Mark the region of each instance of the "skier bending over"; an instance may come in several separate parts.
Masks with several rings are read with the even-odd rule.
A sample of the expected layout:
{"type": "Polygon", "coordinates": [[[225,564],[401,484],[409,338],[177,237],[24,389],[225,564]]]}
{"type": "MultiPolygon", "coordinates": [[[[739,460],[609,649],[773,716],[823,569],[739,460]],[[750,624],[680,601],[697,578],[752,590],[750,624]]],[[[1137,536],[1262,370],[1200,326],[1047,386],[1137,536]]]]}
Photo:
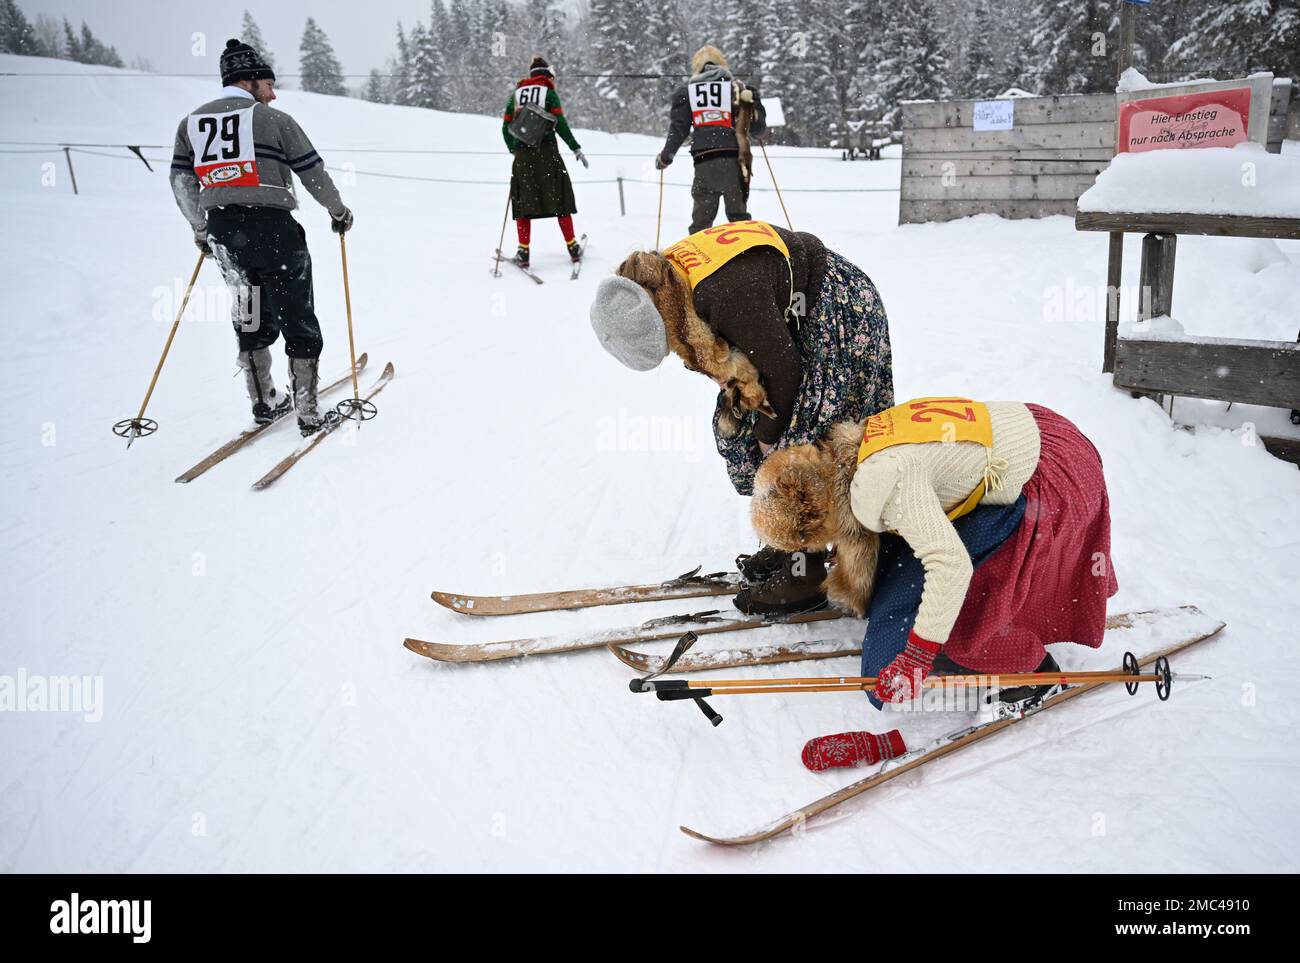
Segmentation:
{"type": "Polygon", "coordinates": [[[530,263],[531,219],[557,217],[572,262],[577,263],[581,257],[581,249],[575,237],[572,215],[577,211],[573,188],[556,140],[557,132],[574,152],[575,158],[587,168],[589,164],[567,122],[555,83],[555,72],[543,58],[535,57],[531,63],[529,75],[518,82],[508,101],[503,118],[502,133],[507,147],[514,157],[510,189],[511,205],[517,225],[518,247],[515,262],[526,269],[530,263]],[[530,104],[557,117],[554,129],[546,133],[536,145],[530,146],[517,139],[509,129],[518,112],[530,104]]]}
{"type": "Polygon", "coordinates": [[[674,91],[671,101],[668,135],[664,147],[655,159],[655,168],[662,170],[671,164],[675,155],[689,134],[692,140],[690,151],[695,164],[692,191],[694,202],[690,234],[714,225],[721,197],[728,221],[742,221],[750,218],[747,208],[750,174],[749,134],[760,135],[765,131],[765,112],[756,88],[733,80],[723,53],[714,46],[705,45],[692,56],[690,79],[674,91]]]}
{"type": "MultiPolygon", "coordinates": [[[[689,369],[707,374],[721,386],[713,419],[715,438],[732,483],[739,495],[752,495],[756,470],[771,450],[818,440],[837,420],[859,420],[894,404],[888,319],[874,284],[859,268],[827,248],[812,234],[789,231],[755,220],[708,228],[658,252],[636,252],[600,283],[591,311],[591,325],[604,348],[627,367],[641,372],[655,368],[672,350],[689,369]]],[[[824,605],[825,545],[818,550],[792,554],[770,546],[737,560],[748,584],[734,602],[745,613],[798,612],[824,605]]]]}
{"type": "MultiPolygon", "coordinates": [[[[862,648],[862,675],[880,677],[873,703],[908,701],[918,696],[928,674],[992,674],[1058,670],[1045,644],[1070,642],[1096,648],[1104,641],[1107,599],[1119,589],[1111,564],[1108,496],[1100,457],[1091,442],[1066,418],[1040,405],[943,397],[917,399],[857,422],[834,424],[821,439],[773,453],[757,472],[751,509],[756,532],[769,544],[791,551],[835,545],[835,561],[825,587],[833,604],[869,620],[862,648]]],[[[1035,687],[1002,691],[1004,702],[1033,696],[1035,687]]]]}
{"type": "Polygon", "coordinates": [[[268,105],[275,99],[273,71],[252,47],[231,38],[220,58],[222,94],[183,118],[177,131],[170,181],[178,206],[192,227],[196,246],[215,258],[234,297],[232,316],[239,342],[238,363],[243,368],[255,423],[266,424],[294,407],[303,436],[317,432],[323,421],[317,405],[318,361],[324,343],[314,311],[311,262],[303,229],[289,213],[297,207],[291,170],[330,214],[334,231],[341,234],[352,228],[353,218],[305,133],[290,116],[268,105]],[[283,331],[293,397],[276,389],[269,347],[283,331]]]}

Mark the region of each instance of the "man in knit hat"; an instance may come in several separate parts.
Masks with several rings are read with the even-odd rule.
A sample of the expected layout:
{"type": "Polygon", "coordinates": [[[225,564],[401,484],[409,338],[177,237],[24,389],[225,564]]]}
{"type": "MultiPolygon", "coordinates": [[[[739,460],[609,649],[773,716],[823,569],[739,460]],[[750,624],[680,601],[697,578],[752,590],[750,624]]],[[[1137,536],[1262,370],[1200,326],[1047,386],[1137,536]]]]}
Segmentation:
{"type": "Polygon", "coordinates": [[[298,206],[292,173],[330,214],[334,232],[343,234],[354,221],[306,134],[290,116],[268,105],[275,99],[273,71],[253,48],[232,38],[219,58],[223,88],[219,97],[200,106],[181,120],[177,131],[170,180],[178,206],[193,229],[196,246],[216,259],[234,296],[233,319],[239,342],[238,364],[242,367],[255,423],[266,424],[296,408],[298,425],[304,436],[317,432],[323,423],[317,404],[318,360],[324,343],[314,311],[311,263],[303,229],[289,213],[298,206]],[[270,347],[282,332],[289,361],[291,396],[278,389],[273,378],[270,347]]]}
{"type": "Polygon", "coordinates": [[[669,165],[688,135],[692,138],[690,152],[695,164],[692,191],[694,202],[689,233],[693,234],[712,226],[716,218],[720,199],[724,202],[727,222],[750,220],[747,208],[749,171],[742,169],[742,155],[749,155],[748,135],[762,135],[766,129],[764,109],[756,89],[734,80],[722,51],[711,45],[705,45],[693,55],[691,65],[692,77],[674,91],[671,101],[669,130],[664,148],[655,158],[655,168],[662,170],[669,165]]]}

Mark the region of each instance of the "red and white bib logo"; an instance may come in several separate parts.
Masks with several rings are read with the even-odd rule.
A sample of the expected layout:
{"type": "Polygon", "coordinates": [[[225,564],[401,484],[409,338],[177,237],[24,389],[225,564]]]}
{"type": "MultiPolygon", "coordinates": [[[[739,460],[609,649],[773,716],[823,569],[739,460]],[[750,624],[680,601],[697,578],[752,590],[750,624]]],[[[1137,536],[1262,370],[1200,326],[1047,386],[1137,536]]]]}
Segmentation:
{"type": "Polygon", "coordinates": [[[255,187],[261,184],[254,152],[253,133],[253,107],[244,109],[216,114],[192,114],[188,119],[188,135],[194,154],[194,169],[203,188],[223,186],[255,187]]]}
{"type": "Polygon", "coordinates": [[[691,110],[692,122],[694,127],[713,126],[732,127],[732,122],[730,81],[722,80],[697,81],[688,85],[688,96],[691,110]]]}

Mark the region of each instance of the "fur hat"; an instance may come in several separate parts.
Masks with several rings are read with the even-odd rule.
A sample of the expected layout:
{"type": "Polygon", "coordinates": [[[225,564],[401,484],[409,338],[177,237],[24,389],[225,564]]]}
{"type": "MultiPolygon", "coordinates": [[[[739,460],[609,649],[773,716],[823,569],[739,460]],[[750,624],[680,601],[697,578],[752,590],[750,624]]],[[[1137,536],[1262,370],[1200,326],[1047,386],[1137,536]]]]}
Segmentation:
{"type": "Polygon", "coordinates": [[[771,452],[756,472],[750,515],[756,532],[763,542],[785,551],[820,550],[832,542],[836,550],[835,562],[824,585],[828,597],[837,607],[861,617],[866,614],[872,594],[879,551],[879,535],[863,526],[852,513],[850,492],[864,427],[862,423],[844,422],[833,425],[825,438],[818,443],[792,446],[771,452]]]}
{"type": "Polygon", "coordinates": [[[693,54],[691,61],[691,72],[693,76],[702,72],[709,63],[724,68],[730,67],[721,51],[713,45],[706,44],[693,54]]]}
{"type": "Polygon", "coordinates": [[[704,373],[724,386],[725,402],[717,423],[717,430],[722,437],[735,437],[746,411],[755,411],[769,417],[776,417],[754,366],[747,355],[717,335],[695,311],[692,290],[683,272],[674,266],[664,254],[656,251],[640,251],[629,255],[616,270],[616,274],[634,282],[648,293],[664,325],[669,349],[679,357],[687,368],[704,373]]]}
{"type": "Polygon", "coordinates": [[[649,294],[642,286],[627,278],[615,275],[604,278],[599,284],[590,311],[591,326],[603,348],[626,367],[636,371],[649,371],[658,366],[669,353],[665,325],[649,294]]]}
{"type": "Polygon", "coordinates": [[[535,56],[530,64],[529,77],[545,76],[555,78],[555,72],[546,60],[539,56],[535,56]]]}
{"type": "Polygon", "coordinates": [[[254,48],[236,39],[230,39],[220,57],[219,66],[223,85],[230,86],[238,81],[275,80],[275,75],[272,69],[254,48]]]}

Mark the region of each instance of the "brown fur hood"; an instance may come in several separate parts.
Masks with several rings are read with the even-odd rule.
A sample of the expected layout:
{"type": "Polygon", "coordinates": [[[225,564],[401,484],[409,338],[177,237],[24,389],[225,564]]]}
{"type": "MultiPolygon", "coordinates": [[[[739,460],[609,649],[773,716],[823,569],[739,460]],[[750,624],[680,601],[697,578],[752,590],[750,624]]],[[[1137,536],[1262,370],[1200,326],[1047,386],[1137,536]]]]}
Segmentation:
{"type": "Polygon", "coordinates": [[[630,279],[646,289],[663,321],[670,350],[680,358],[688,369],[701,372],[721,382],[731,404],[719,423],[719,431],[727,438],[735,435],[745,410],[757,411],[769,417],[776,417],[753,364],[745,354],[717,335],[695,311],[692,291],[688,282],[662,253],[645,251],[632,254],[616,270],[616,274],[630,279]]]}
{"type": "Polygon", "coordinates": [[[850,487],[857,468],[857,453],[864,430],[863,422],[841,422],[833,426],[822,441],[777,450],[766,458],[756,474],[751,510],[754,529],[763,542],[785,551],[820,550],[829,543],[835,546],[835,561],[824,587],[833,604],[858,616],[865,615],[872,594],[879,551],[879,535],[861,525],[851,510],[850,487]]]}
{"type": "Polygon", "coordinates": [[[729,65],[721,51],[715,46],[706,44],[694,53],[691,59],[691,75],[698,75],[703,71],[706,64],[712,63],[720,67],[729,69],[729,65]]]}

